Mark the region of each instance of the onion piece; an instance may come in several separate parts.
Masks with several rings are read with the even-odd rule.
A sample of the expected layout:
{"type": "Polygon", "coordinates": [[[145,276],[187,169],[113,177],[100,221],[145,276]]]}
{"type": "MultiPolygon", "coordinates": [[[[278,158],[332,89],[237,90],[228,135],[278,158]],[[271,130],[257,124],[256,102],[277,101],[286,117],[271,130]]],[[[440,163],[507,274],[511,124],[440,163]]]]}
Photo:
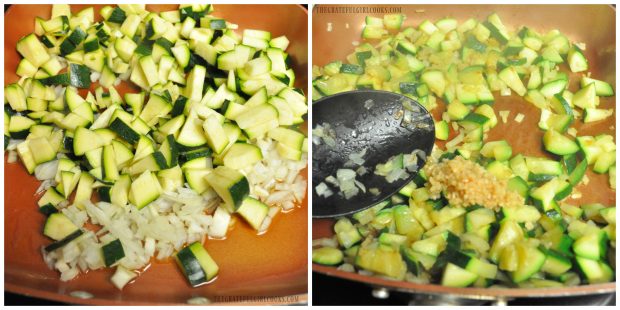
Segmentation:
{"type": "Polygon", "coordinates": [[[510,112],[510,110],[502,110],[498,112],[501,118],[503,123],[507,123],[510,112]]]}
{"type": "Polygon", "coordinates": [[[464,133],[462,132],[460,132],[456,137],[449,141],[445,144],[446,149],[450,150],[458,145],[464,141],[464,133]]]}
{"type": "Polygon", "coordinates": [[[333,193],[327,185],[323,182],[320,183],[320,184],[315,187],[315,188],[317,195],[322,196],[326,198],[332,195],[333,193]]]}
{"type": "Polygon", "coordinates": [[[56,183],[54,179],[52,178],[53,179],[49,179],[42,181],[40,185],[35,192],[35,195],[37,195],[45,191],[51,187],[56,185],[56,183]]]}
{"type": "Polygon", "coordinates": [[[338,169],[337,172],[337,179],[339,184],[340,192],[344,195],[345,199],[349,199],[355,196],[360,192],[355,182],[356,172],[350,169],[338,169]]]}
{"type": "Polygon", "coordinates": [[[502,88],[500,91],[500,95],[503,96],[510,96],[511,94],[511,90],[510,88],[506,86],[507,87],[502,88]]]}
{"type": "Polygon", "coordinates": [[[17,152],[16,152],[12,150],[8,152],[7,163],[13,163],[17,162],[18,156],[17,152]]]}
{"type": "Polygon", "coordinates": [[[36,167],[34,173],[36,178],[41,181],[55,178],[58,168],[58,160],[53,160],[41,164],[37,166],[36,167]]]}
{"type": "Polygon", "coordinates": [[[325,181],[332,184],[332,185],[336,186],[340,186],[338,180],[334,177],[330,175],[331,176],[326,177],[325,181]]]}
{"type": "Polygon", "coordinates": [[[336,269],[347,272],[351,272],[351,273],[355,272],[355,269],[353,265],[346,263],[341,265],[336,269]]]}
{"type": "Polygon", "coordinates": [[[336,134],[335,132],[328,123],[318,124],[312,131],[313,136],[313,143],[314,143],[318,145],[320,142],[314,139],[315,136],[321,138],[327,145],[332,147],[336,146],[336,134]]]}
{"type": "Polygon", "coordinates": [[[17,147],[17,145],[25,141],[26,140],[20,139],[10,139],[8,144],[6,148],[6,150],[10,150],[8,151],[15,150],[17,147]]]}
{"type": "Polygon", "coordinates": [[[366,175],[364,174],[368,173],[368,171],[366,167],[362,166],[361,166],[356,169],[356,173],[361,176],[366,175]]]}
{"type": "Polygon", "coordinates": [[[525,116],[524,114],[520,113],[518,113],[515,118],[515,121],[519,123],[520,123],[524,120],[525,116]]]}
{"type": "Polygon", "coordinates": [[[401,179],[405,179],[409,177],[409,173],[404,169],[400,168],[399,169],[395,169],[390,172],[386,177],[386,181],[389,183],[393,183],[393,182],[401,179]]]}
{"type": "Polygon", "coordinates": [[[366,193],[366,188],[363,183],[360,182],[356,180],[354,181],[357,186],[365,193],[366,193]]]}
{"type": "Polygon", "coordinates": [[[92,81],[93,83],[98,81],[101,76],[101,73],[93,71],[90,76],[91,83],[92,81]]]}
{"type": "Polygon", "coordinates": [[[364,149],[358,153],[351,153],[348,157],[350,162],[356,165],[363,165],[365,161],[363,158],[366,154],[367,149],[364,149]]]}
{"type": "Polygon", "coordinates": [[[568,127],[567,134],[568,134],[574,137],[578,137],[577,136],[578,131],[573,127],[569,128],[568,127]]]}

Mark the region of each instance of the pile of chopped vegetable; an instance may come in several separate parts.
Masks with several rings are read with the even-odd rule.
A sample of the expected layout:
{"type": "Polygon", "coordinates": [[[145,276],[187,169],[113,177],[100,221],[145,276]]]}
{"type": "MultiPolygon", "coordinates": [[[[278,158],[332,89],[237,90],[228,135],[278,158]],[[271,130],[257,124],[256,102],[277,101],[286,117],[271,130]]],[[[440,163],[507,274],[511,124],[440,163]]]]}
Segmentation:
{"type": "Polygon", "coordinates": [[[51,19],[36,18],[35,32],[19,39],[16,49],[23,58],[16,69],[21,80],[5,86],[5,147],[9,162],[19,161],[42,182],[38,203],[39,211],[48,216],[42,233],[54,241],[43,248],[43,257],[50,267],[60,271],[62,280],[67,281],[88,270],[117,267],[111,281],[120,289],[137,276],[136,271],[148,265],[151,258],[165,259],[173,255],[192,286],[203,284],[217,277],[219,267],[203,246],[206,237],[224,238],[236,214],[259,233],[264,233],[279,210],[289,210],[300,204],[306,194],[306,181],[300,173],[307,165],[306,137],[300,129],[307,111],[306,99],[302,91],[294,87],[295,75],[287,49],[289,42],[285,36],[275,37],[268,31],[245,29],[241,35],[236,32],[238,26],[213,15],[213,5],[193,4],[180,5],[177,10],[156,13],[147,11],[143,5],[104,6],[100,11],[102,21],[96,21],[93,7],[74,13],[67,4],[52,5],[51,19]],[[130,82],[142,91],[121,96],[115,87],[122,82],[130,82]],[[87,223],[99,225],[96,231],[86,228],[87,223]],[[95,191],[100,202],[90,202],[95,191]]]}
{"type": "MultiPolygon", "coordinates": [[[[447,141],[442,147],[436,146],[429,162],[450,164],[460,183],[458,197],[449,196],[448,175],[437,178],[433,189],[426,168],[396,195],[349,218],[337,219],[334,238],[314,240],[313,263],[338,266],[341,270],[381,276],[418,283],[434,283],[457,287],[557,287],[615,281],[615,206],[592,203],[575,206],[568,199],[582,196],[575,188],[589,182],[586,171],[609,175],[609,186],[615,190],[615,137],[606,133],[593,136],[579,135],[574,124],[600,122],[613,116],[613,109],[599,108],[600,97],[615,96],[611,84],[590,75],[588,61],[584,55],[585,44],[572,42],[557,29],[542,34],[527,26],[512,32],[495,13],[483,20],[469,19],[463,22],[448,17],[434,22],[426,19],[416,27],[403,27],[405,15],[389,14],[381,18],[368,16],[362,34],[363,41],[344,61],[334,61],[322,67],[313,67],[313,99],[355,89],[379,89],[400,93],[418,101],[430,111],[438,108],[445,112],[435,122],[437,140],[447,141]],[[487,141],[487,135],[499,122],[493,106],[496,96],[507,96],[513,93],[528,101],[514,104],[532,104],[540,110],[539,129],[545,132],[540,145],[548,154],[543,157],[515,153],[507,140],[487,141]],[[497,180],[493,187],[520,196],[521,203],[515,204],[513,199],[483,206],[471,202],[491,194],[478,189],[482,181],[471,178],[472,167],[485,167],[478,173],[487,185],[497,180]],[[569,81],[575,77],[581,82],[572,90],[569,81]],[[458,198],[459,205],[451,205],[447,197],[458,198]],[[474,161],[476,165],[467,165],[463,159],[474,161]]],[[[503,124],[510,121],[510,111],[498,111],[503,124]]],[[[518,112],[513,119],[520,124],[526,116],[518,112]]]]}

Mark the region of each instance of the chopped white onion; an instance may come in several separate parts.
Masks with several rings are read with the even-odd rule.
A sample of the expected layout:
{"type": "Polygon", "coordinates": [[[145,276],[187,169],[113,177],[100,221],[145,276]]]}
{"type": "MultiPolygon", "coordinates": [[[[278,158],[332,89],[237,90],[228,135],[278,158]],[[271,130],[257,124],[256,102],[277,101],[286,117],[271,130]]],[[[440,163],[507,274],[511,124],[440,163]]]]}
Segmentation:
{"type": "Polygon", "coordinates": [[[572,127],[567,130],[567,134],[572,135],[570,136],[576,137],[578,132],[574,127],[572,127]]]}
{"type": "Polygon", "coordinates": [[[356,172],[350,169],[337,169],[337,178],[339,185],[340,190],[346,199],[349,199],[355,196],[359,193],[359,189],[356,186],[355,182],[356,172]]]}
{"type": "Polygon", "coordinates": [[[203,305],[210,304],[211,302],[208,298],[199,296],[197,297],[193,297],[187,300],[187,304],[192,305],[203,305]]]}
{"type": "Polygon", "coordinates": [[[94,71],[93,70],[90,76],[90,79],[93,83],[98,81],[100,79],[101,75],[101,73],[94,71]]]}
{"type": "Polygon", "coordinates": [[[365,155],[367,150],[365,149],[364,149],[358,153],[351,153],[348,157],[350,162],[351,162],[356,165],[363,165],[365,161],[363,158],[365,155]]]}
{"type": "Polygon", "coordinates": [[[510,96],[511,94],[511,90],[510,88],[506,86],[507,87],[502,88],[500,91],[500,95],[503,96],[510,96]]]}
{"type": "Polygon", "coordinates": [[[510,110],[502,110],[498,112],[501,118],[503,123],[507,123],[510,112],[510,110]]]}
{"type": "Polygon", "coordinates": [[[37,166],[36,167],[34,173],[35,171],[35,177],[39,180],[41,181],[55,178],[57,170],[58,170],[58,160],[53,160],[41,164],[37,166]]]}
{"type": "Polygon", "coordinates": [[[337,172],[337,178],[339,183],[345,182],[346,181],[355,179],[356,174],[355,171],[354,171],[350,169],[338,169],[337,172]]]}
{"type": "Polygon", "coordinates": [[[271,217],[266,217],[263,221],[258,231],[260,235],[261,234],[267,231],[268,227],[271,225],[272,219],[271,217]]]}
{"type": "Polygon", "coordinates": [[[74,297],[82,299],[89,299],[94,297],[94,295],[88,292],[84,291],[74,291],[69,294],[73,297],[74,297]]]}
{"type": "Polygon", "coordinates": [[[336,146],[336,142],[335,139],[334,139],[330,137],[324,137],[323,139],[326,144],[331,147],[335,147],[336,146]]]}
{"type": "Polygon", "coordinates": [[[7,162],[9,163],[13,163],[17,162],[18,156],[17,152],[16,152],[12,150],[8,152],[7,162]]]}
{"type": "Polygon", "coordinates": [[[518,113],[515,118],[515,121],[519,123],[520,123],[524,120],[525,116],[524,114],[520,113],[518,113]]]}
{"type": "Polygon", "coordinates": [[[365,193],[366,192],[366,188],[363,183],[360,182],[356,180],[354,181],[357,186],[365,193]]]}
{"type": "Polygon", "coordinates": [[[459,126],[457,122],[451,122],[452,129],[455,131],[458,131],[459,130],[459,126]]]}
{"type": "Polygon", "coordinates": [[[411,100],[410,100],[407,98],[403,98],[401,101],[401,103],[404,109],[408,111],[410,111],[414,113],[418,113],[420,112],[420,108],[418,105],[414,105],[411,100]]]}
{"type": "Polygon", "coordinates": [[[312,240],[312,246],[315,247],[330,247],[337,248],[339,245],[337,240],[333,238],[319,238],[321,239],[316,239],[312,240]]]}
{"type": "Polygon", "coordinates": [[[361,166],[356,169],[356,173],[361,176],[366,175],[364,174],[368,173],[368,171],[366,167],[362,166],[361,166]]]}
{"type": "Polygon", "coordinates": [[[334,177],[330,175],[331,176],[326,177],[325,181],[335,186],[340,186],[338,180],[334,177]]]}
{"type": "Polygon", "coordinates": [[[19,144],[25,141],[26,140],[20,139],[10,139],[6,149],[9,150],[15,150],[19,144]]]}
{"type": "Polygon", "coordinates": [[[315,188],[317,195],[322,196],[326,198],[332,195],[333,193],[327,185],[323,182],[320,182],[315,188]]]}
{"type": "Polygon", "coordinates": [[[353,265],[346,263],[341,265],[336,269],[347,272],[355,272],[355,269],[353,265]]]}
{"type": "Polygon", "coordinates": [[[320,141],[316,141],[314,138],[315,136],[321,138],[322,138],[323,142],[329,146],[332,147],[336,146],[336,134],[335,132],[328,123],[318,124],[312,131],[313,137],[313,143],[318,144],[316,145],[320,144],[320,141]]]}
{"type": "Polygon", "coordinates": [[[35,190],[35,195],[37,195],[45,191],[51,187],[56,185],[56,183],[54,179],[49,179],[42,181],[40,185],[36,191],[35,190]]]}
{"type": "Polygon", "coordinates": [[[111,278],[111,282],[120,290],[128,283],[136,277],[137,277],[137,274],[119,265],[115,273],[111,278]]]}
{"type": "Polygon", "coordinates": [[[386,181],[389,183],[393,183],[393,182],[401,179],[405,179],[409,177],[409,175],[405,169],[399,168],[400,169],[395,169],[390,172],[386,177],[386,181]]]}
{"type": "Polygon", "coordinates": [[[461,131],[458,135],[451,140],[446,143],[445,145],[446,149],[450,150],[452,149],[464,141],[464,133],[462,132],[461,131]]]}

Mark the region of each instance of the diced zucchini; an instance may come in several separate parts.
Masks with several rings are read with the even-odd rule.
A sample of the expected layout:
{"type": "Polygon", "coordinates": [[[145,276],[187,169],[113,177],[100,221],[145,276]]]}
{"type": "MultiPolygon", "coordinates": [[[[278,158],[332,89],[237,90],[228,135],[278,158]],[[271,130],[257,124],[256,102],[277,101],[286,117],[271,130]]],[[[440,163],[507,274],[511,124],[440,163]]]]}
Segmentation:
{"type": "Polygon", "coordinates": [[[355,261],[356,265],[367,270],[396,279],[403,279],[407,270],[407,266],[401,256],[399,250],[388,247],[379,246],[375,248],[366,246],[361,246],[355,261]]]}
{"type": "Polygon", "coordinates": [[[594,83],[596,92],[595,92],[597,96],[612,96],[614,95],[614,91],[612,86],[608,83],[604,81],[599,80],[587,77],[588,76],[583,76],[580,83],[581,87],[581,88],[585,88],[588,84],[594,83]]]}
{"type": "Polygon", "coordinates": [[[23,111],[27,109],[27,105],[25,92],[20,85],[16,83],[17,84],[10,84],[5,87],[5,99],[9,104],[12,109],[16,111],[23,111]]]}
{"type": "Polygon", "coordinates": [[[504,69],[498,74],[499,78],[509,87],[516,92],[519,96],[523,96],[526,94],[527,90],[524,85],[514,67],[511,66],[504,69]]]}
{"type": "Polygon", "coordinates": [[[229,143],[228,137],[227,137],[221,124],[215,116],[210,116],[203,122],[204,135],[210,148],[216,153],[221,153],[224,149],[229,143]]]}
{"type": "Polygon", "coordinates": [[[446,140],[448,139],[450,130],[447,122],[442,120],[443,121],[435,122],[435,135],[436,139],[442,140],[446,140]]]}
{"type": "Polygon", "coordinates": [[[526,280],[543,268],[544,263],[546,259],[545,254],[537,248],[529,246],[523,242],[516,245],[516,248],[518,264],[517,268],[511,275],[514,282],[518,283],[526,280]]]}
{"type": "Polygon", "coordinates": [[[508,33],[499,16],[495,13],[488,16],[487,20],[484,24],[490,31],[491,36],[498,41],[502,45],[507,43],[509,39],[508,33]]]}
{"type": "Polygon", "coordinates": [[[405,19],[406,18],[404,14],[385,14],[383,18],[383,24],[387,30],[399,30],[401,27],[405,19]]]}
{"type": "Polygon", "coordinates": [[[139,116],[143,121],[152,126],[152,125],[156,124],[159,118],[166,115],[171,111],[173,107],[168,98],[151,93],[149,99],[143,108],[139,116]]]}
{"type": "Polygon", "coordinates": [[[82,127],[78,127],[75,132],[73,140],[73,150],[76,155],[84,155],[88,151],[96,149],[102,147],[105,143],[103,139],[96,133],[87,129],[82,127]]]}
{"type": "Polygon", "coordinates": [[[585,109],[588,108],[596,108],[599,103],[599,99],[596,94],[595,84],[591,83],[581,89],[574,94],[572,102],[575,106],[585,109]]]}
{"type": "MultiPolygon", "coordinates": [[[[44,248],[46,252],[48,252],[56,250],[61,248],[69,243],[74,240],[75,240],[83,234],[83,230],[77,230],[62,239],[54,242],[50,244],[44,248]]],[[[59,213],[54,213],[57,214],[59,213]]]]}
{"type": "Polygon", "coordinates": [[[411,247],[414,251],[418,252],[432,256],[437,256],[445,249],[446,245],[446,236],[443,234],[439,234],[434,236],[421,240],[414,242],[411,247]]]}
{"type": "Polygon", "coordinates": [[[49,215],[53,213],[58,212],[56,206],[66,199],[53,188],[49,188],[45,193],[38,201],[37,203],[39,207],[39,211],[44,214],[49,215]]]}
{"type": "Polygon", "coordinates": [[[584,123],[588,123],[595,122],[602,120],[604,120],[613,115],[614,111],[613,109],[601,109],[589,108],[585,108],[584,111],[585,111],[584,116],[584,123]]]}
{"type": "Polygon", "coordinates": [[[120,239],[116,239],[102,246],[102,250],[105,266],[108,267],[112,266],[120,260],[125,257],[125,253],[120,239]]]}
{"type": "Polygon", "coordinates": [[[573,45],[569,51],[568,52],[567,60],[570,68],[572,72],[580,72],[588,70],[588,64],[587,60],[581,51],[577,46],[573,45]]]}
{"type": "Polygon", "coordinates": [[[144,207],[159,197],[162,190],[159,182],[156,177],[153,173],[149,171],[145,171],[131,183],[131,188],[128,197],[130,203],[134,205],[139,209],[144,207]]]}
{"type": "Polygon", "coordinates": [[[256,146],[251,144],[241,143],[234,143],[228,150],[224,156],[223,162],[225,166],[234,169],[242,169],[253,165],[259,161],[263,158],[260,148],[256,146]]]}
{"type": "Polygon", "coordinates": [[[325,265],[330,265],[332,266],[340,264],[343,260],[344,257],[343,252],[335,248],[327,247],[321,247],[323,248],[313,249],[312,252],[312,261],[315,263],[325,265]]]}
{"type": "Polygon", "coordinates": [[[579,146],[574,141],[552,129],[549,129],[545,134],[543,138],[543,143],[546,150],[554,154],[559,155],[567,155],[576,153],[579,149],[579,146]]]}
{"type": "Polygon", "coordinates": [[[17,43],[17,51],[35,67],[39,67],[45,63],[49,60],[50,56],[45,47],[39,40],[35,34],[30,34],[20,39],[17,43]]]}
{"type": "Polygon", "coordinates": [[[243,201],[241,205],[237,210],[237,211],[255,230],[259,231],[263,222],[267,216],[269,210],[268,206],[258,200],[251,197],[246,197],[243,201]]]}
{"type": "Polygon", "coordinates": [[[474,283],[478,279],[478,275],[470,271],[468,271],[458,266],[448,262],[444,271],[442,278],[441,284],[445,286],[454,287],[466,287],[474,283]]]}
{"type": "Polygon", "coordinates": [[[587,234],[577,239],[573,245],[573,249],[576,255],[586,258],[594,260],[598,260],[606,257],[607,249],[607,237],[606,233],[602,230],[598,230],[598,231],[587,234]]]}
{"type": "Polygon", "coordinates": [[[421,80],[428,85],[431,90],[439,97],[443,96],[446,86],[446,81],[444,76],[442,72],[437,70],[430,70],[423,73],[421,77],[421,80]]]}
{"type": "Polygon", "coordinates": [[[207,181],[220,197],[226,203],[227,209],[231,212],[236,211],[241,205],[243,201],[249,194],[249,183],[243,174],[233,169],[223,166],[219,166],[205,177],[207,181]]]}
{"type": "Polygon", "coordinates": [[[193,110],[187,118],[177,138],[177,142],[182,145],[189,147],[199,146],[203,145],[207,143],[207,139],[203,130],[201,121],[193,110]]]}
{"type": "Polygon", "coordinates": [[[195,242],[190,245],[180,250],[176,255],[176,260],[189,282],[194,287],[208,282],[216,277],[219,271],[219,267],[206,250],[202,244],[198,242],[195,242]]]}
{"type": "Polygon", "coordinates": [[[71,235],[80,229],[66,216],[62,213],[52,213],[47,219],[43,231],[44,235],[56,241],[61,240],[71,235]]]}
{"type": "Polygon", "coordinates": [[[586,278],[589,284],[591,284],[608,282],[612,280],[614,276],[614,271],[610,266],[603,262],[577,256],[575,259],[579,268],[586,278]]]}

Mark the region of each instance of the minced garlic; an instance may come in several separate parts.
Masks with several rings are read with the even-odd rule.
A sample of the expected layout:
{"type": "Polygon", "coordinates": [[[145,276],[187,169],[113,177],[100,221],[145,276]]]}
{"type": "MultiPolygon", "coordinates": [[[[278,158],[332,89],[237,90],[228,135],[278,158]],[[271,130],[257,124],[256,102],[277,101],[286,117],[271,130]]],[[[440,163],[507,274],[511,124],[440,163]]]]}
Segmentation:
{"type": "Polygon", "coordinates": [[[490,209],[497,209],[503,206],[522,206],[525,200],[518,193],[508,190],[507,185],[507,181],[498,179],[481,166],[474,162],[467,160],[460,156],[456,156],[453,160],[445,160],[439,163],[428,163],[426,170],[431,198],[435,199],[439,198],[442,193],[451,205],[457,207],[465,207],[477,204],[490,209]]]}

